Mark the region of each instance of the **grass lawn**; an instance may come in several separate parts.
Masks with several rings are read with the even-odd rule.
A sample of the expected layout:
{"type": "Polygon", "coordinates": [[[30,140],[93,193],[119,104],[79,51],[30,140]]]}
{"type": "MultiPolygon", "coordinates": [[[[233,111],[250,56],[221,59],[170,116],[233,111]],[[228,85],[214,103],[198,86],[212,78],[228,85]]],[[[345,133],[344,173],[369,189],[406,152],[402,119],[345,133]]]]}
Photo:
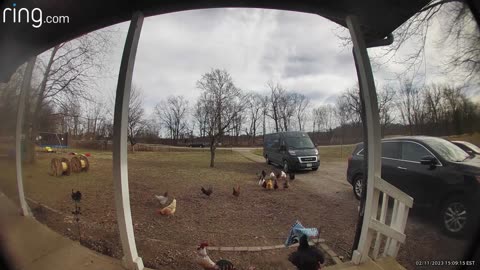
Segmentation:
{"type": "MultiPolygon", "coordinates": [[[[209,168],[209,152],[137,152],[129,155],[129,181],[131,206],[137,246],[146,265],[153,268],[170,269],[197,269],[194,260],[195,246],[204,240],[215,246],[258,246],[277,245],[284,242],[290,227],[298,218],[305,226],[327,228],[324,213],[333,207],[329,199],[315,193],[303,182],[294,180],[288,190],[267,191],[258,186],[256,174],[267,167],[263,164],[253,163],[235,152],[218,151],[215,168],[209,168]],[[161,194],[167,190],[177,201],[177,211],[173,217],[159,216],[156,212],[161,207],[153,194],[161,194]],[[212,186],[214,191],[211,197],[207,197],[200,192],[200,186],[212,186]],[[241,197],[232,197],[232,186],[241,185],[241,197]]],[[[90,171],[69,176],[55,177],[48,175],[51,157],[67,157],[66,153],[38,153],[36,165],[24,165],[24,183],[27,197],[41,204],[29,203],[37,219],[59,232],[73,239],[78,239],[77,227],[71,216],[74,206],[70,196],[72,189],[81,191],[83,195],[81,204],[80,229],[83,244],[102,253],[118,258],[122,257],[117,229],[114,202],[111,152],[104,152],[75,150],[81,153],[90,152],[90,171]],[[60,213],[52,212],[49,208],[60,211],[60,213]]],[[[293,269],[287,258],[292,249],[247,253],[211,252],[212,259],[217,260],[221,258],[232,260],[239,269],[245,269],[250,265],[255,265],[258,269],[271,270],[293,269]]],[[[0,190],[12,198],[16,197],[15,169],[13,161],[3,159],[0,163],[0,190]]],[[[328,239],[328,233],[321,236],[328,239]]]]}

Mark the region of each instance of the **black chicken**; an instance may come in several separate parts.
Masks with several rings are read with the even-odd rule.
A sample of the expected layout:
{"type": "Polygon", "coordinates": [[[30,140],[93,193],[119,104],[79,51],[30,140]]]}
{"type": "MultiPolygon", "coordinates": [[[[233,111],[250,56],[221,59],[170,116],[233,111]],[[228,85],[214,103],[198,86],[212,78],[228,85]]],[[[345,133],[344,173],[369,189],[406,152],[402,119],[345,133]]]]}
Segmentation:
{"type": "Polygon", "coordinates": [[[291,254],[288,259],[292,264],[296,266],[298,270],[317,270],[321,268],[321,264],[325,261],[323,253],[313,246],[310,246],[306,235],[302,235],[300,239],[300,244],[297,250],[291,254]]]}
{"type": "Polygon", "coordinates": [[[80,202],[82,197],[82,193],[79,191],[74,192],[72,188],[72,190],[71,197],[73,201],[78,202],[80,202]]]}
{"type": "Polygon", "coordinates": [[[212,187],[210,187],[207,189],[206,189],[203,187],[201,187],[201,189],[202,193],[208,196],[210,196],[213,192],[212,187]]]}

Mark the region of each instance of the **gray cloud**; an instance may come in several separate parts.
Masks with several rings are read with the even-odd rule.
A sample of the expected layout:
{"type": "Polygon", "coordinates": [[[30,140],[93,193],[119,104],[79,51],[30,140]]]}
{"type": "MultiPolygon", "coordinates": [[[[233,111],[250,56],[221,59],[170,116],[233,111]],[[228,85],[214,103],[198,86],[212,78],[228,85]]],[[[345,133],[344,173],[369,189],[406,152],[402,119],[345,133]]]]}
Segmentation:
{"type": "MultiPolygon", "coordinates": [[[[267,91],[266,83],[270,80],[278,81],[288,89],[303,93],[310,99],[312,104],[333,103],[340,92],[356,84],[357,79],[350,47],[344,47],[334,32],[337,25],[317,15],[284,11],[253,9],[206,9],[166,14],[145,19],[138,50],[134,74],[134,82],[143,89],[148,113],[156,104],[170,95],[185,95],[192,105],[199,93],[195,86],[201,75],[213,68],[224,68],[231,74],[237,86],[245,90],[261,92],[267,91]]],[[[406,67],[392,61],[375,70],[377,84],[382,85],[396,79],[396,74],[406,67]]],[[[123,45],[120,41],[117,47],[113,48],[111,70],[118,70],[123,45]]],[[[116,88],[116,78],[103,81],[104,88],[112,89],[116,88]]],[[[429,82],[449,79],[433,73],[426,79],[429,82]]],[[[129,24],[124,23],[116,26],[125,35],[129,24]]],[[[370,49],[369,53],[376,56],[380,53],[381,49],[370,49]]],[[[435,58],[435,52],[428,51],[430,57],[435,58]]],[[[429,65],[430,71],[435,71],[433,65],[429,65]]]]}

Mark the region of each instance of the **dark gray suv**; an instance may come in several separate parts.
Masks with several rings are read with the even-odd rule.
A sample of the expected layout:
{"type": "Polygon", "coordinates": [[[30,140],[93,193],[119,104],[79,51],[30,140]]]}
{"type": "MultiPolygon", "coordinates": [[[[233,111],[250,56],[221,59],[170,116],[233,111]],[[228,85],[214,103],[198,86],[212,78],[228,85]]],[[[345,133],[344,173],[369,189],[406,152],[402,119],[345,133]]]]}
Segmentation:
{"type": "MultiPolygon", "coordinates": [[[[480,158],[472,157],[451,142],[440,138],[424,136],[413,136],[411,137],[402,137],[382,140],[382,178],[414,198],[414,206],[425,206],[435,210],[443,230],[448,234],[455,236],[461,236],[474,227],[478,220],[477,207],[480,197],[480,158]]],[[[358,144],[349,158],[347,173],[347,181],[352,184],[355,197],[360,198],[364,180],[362,167],[363,159],[363,144],[358,144]]]]}

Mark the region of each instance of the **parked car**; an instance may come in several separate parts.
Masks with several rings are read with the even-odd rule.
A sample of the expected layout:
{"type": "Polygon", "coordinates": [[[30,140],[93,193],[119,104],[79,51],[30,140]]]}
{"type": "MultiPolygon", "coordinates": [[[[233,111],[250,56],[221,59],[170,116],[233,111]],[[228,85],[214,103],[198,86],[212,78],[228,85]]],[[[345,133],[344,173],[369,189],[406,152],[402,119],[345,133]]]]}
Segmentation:
{"type": "Polygon", "coordinates": [[[306,132],[279,132],[281,133],[266,134],[264,140],[263,156],[265,157],[267,164],[275,163],[283,167],[284,172],[291,172],[296,170],[311,169],[315,171],[319,168],[320,164],[319,153],[309,136],[306,132]]]}
{"type": "MultiPolygon", "coordinates": [[[[424,206],[433,209],[444,231],[448,234],[454,236],[463,236],[474,227],[479,217],[476,207],[479,203],[480,193],[480,159],[471,157],[456,145],[444,139],[424,136],[415,136],[411,137],[402,137],[382,140],[382,178],[414,198],[414,206],[424,206]]],[[[364,179],[362,166],[363,160],[363,144],[357,144],[348,162],[347,177],[348,182],[352,185],[355,196],[359,199],[362,193],[364,179]]]]}
{"type": "Polygon", "coordinates": [[[464,141],[452,141],[452,143],[456,145],[470,155],[476,156],[480,155],[480,148],[472,143],[464,141]]]}
{"type": "Polygon", "coordinates": [[[191,143],[187,146],[192,147],[199,147],[203,148],[207,145],[204,143],[191,143]]]}

